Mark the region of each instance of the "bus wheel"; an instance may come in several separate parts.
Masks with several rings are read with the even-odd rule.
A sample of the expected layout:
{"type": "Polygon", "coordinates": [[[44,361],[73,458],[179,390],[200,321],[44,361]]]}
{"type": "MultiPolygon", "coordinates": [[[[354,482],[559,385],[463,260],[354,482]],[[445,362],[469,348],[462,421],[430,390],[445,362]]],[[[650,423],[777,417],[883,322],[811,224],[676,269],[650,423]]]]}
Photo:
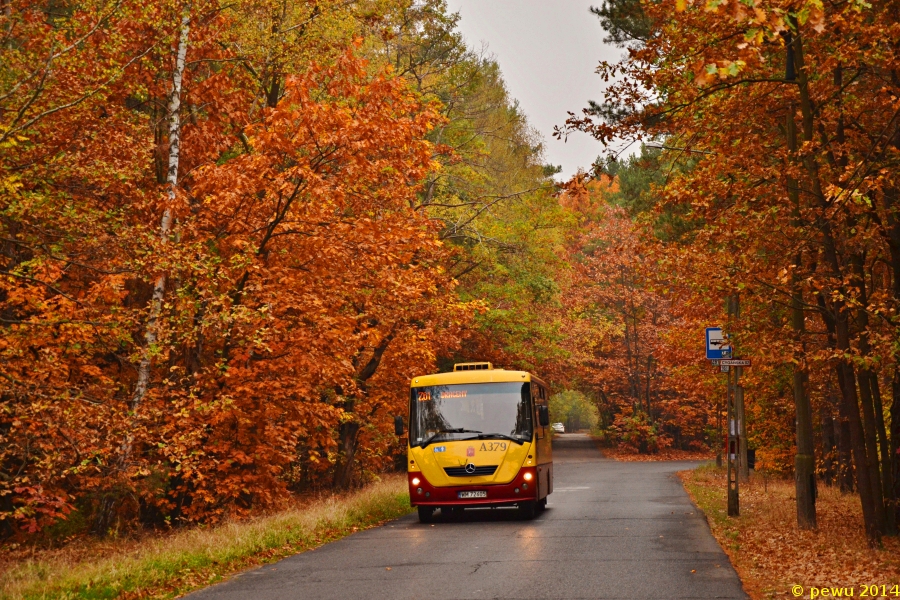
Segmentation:
{"type": "Polygon", "coordinates": [[[432,521],[434,511],[434,507],[424,506],[417,506],[418,516],[420,523],[428,523],[432,521]]]}
{"type": "Polygon", "coordinates": [[[528,501],[526,502],[522,502],[518,504],[518,511],[520,517],[526,520],[532,519],[535,517],[537,510],[537,503],[534,501],[528,501]]]}
{"type": "Polygon", "coordinates": [[[544,498],[538,502],[538,509],[541,511],[545,510],[547,506],[547,499],[546,497],[544,498]]]}

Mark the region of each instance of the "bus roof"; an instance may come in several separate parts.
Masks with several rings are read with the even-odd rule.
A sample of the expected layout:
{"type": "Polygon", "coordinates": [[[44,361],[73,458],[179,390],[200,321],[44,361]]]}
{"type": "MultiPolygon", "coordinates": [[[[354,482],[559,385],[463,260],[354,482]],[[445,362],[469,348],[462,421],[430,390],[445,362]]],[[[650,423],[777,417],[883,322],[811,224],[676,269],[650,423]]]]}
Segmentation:
{"type": "Polygon", "coordinates": [[[414,377],[411,382],[411,387],[476,383],[505,382],[534,382],[546,385],[543,381],[528,372],[499,369],[477,370],[449,372],[414,377]]]}

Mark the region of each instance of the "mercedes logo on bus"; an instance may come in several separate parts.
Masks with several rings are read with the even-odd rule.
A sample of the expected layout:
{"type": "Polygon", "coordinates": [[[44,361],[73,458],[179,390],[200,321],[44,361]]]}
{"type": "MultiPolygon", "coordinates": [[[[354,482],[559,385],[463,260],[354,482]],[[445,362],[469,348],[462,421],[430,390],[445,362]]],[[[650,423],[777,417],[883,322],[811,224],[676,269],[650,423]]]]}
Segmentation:
{"type": "Polygon", "coordinates": [[[472,463],[468,463],[465,467],[465,469],[466,473],[471,474],[475,473],[476,469],[476,466],[472,463]]]}

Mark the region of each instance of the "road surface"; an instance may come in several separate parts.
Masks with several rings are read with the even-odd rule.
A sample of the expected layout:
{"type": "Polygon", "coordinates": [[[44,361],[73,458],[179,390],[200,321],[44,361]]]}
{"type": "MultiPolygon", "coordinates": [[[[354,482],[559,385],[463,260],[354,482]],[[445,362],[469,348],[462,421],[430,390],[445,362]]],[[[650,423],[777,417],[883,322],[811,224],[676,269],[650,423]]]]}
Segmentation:
{"type": "Polygon", "coordinates": [[[651,599],[747,598],[731,565],[711,535],[705,521],[691,503],[674,473],[697,464],[676,462],[626,463],[603,459],[587,436],[567,433],[554,439],[554,492],[549,498],[548,509],[531,521],[520,521],[513,510],[468,510],[460,520],[443,519],[438,512],[434,524],[422,525],[414,514],[238,576],[189,596],[192,600],[373,599],[651,599]]]}

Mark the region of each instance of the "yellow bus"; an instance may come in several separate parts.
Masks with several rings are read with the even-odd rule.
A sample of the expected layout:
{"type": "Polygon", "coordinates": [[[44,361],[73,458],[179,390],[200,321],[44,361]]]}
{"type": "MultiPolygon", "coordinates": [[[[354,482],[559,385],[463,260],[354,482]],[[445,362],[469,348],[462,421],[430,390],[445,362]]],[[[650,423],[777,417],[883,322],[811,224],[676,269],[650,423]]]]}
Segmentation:
{"type": "MultiPolygon", "coordinates": [[[[412,505],[417,507],[420,522],[429,522],[438,508],[445,515],[473,507],[517,506],[521,517],[531,518],[545,506],[553,485],[553,470],[548,406],[549,392],[546,384],[531,373],[494,368],[490,363],[455,364],[453,372],[415,377],[411,382],[407,460],[409,491],[412,505]]],[[[397,435],[403,435],[403,417],[395,417],[397,435]]]]}

